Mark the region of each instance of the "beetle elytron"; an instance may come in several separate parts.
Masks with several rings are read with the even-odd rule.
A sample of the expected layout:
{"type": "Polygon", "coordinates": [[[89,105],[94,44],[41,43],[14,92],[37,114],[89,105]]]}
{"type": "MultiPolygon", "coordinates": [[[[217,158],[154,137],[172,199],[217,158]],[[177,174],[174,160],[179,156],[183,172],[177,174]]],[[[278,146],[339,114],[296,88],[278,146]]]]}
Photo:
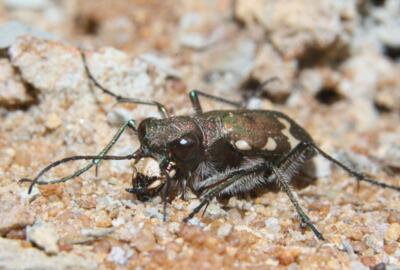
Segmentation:
{"type": "Polygon", "coordinates": [[[309,134],[289,117],[280,112],[260,110],[246,110],[241,104],[193,90],[189,95],[196,114],[185,116],[169,116],[164,106],[158,102],[132,98],[126,98],[115,94],[98,83],[90,71],[84,53],[82,53],[85,69],[91,81],[105,93],[115,97],[118,102],[128,102],[156,106],[161,114],[162,119],[146,118],[137,126],[133,119],[123,125],[109,143],[98,155],[69,157],[55,162],[43,169],[33,180],[23,179],[31,182],[29,193],[35,184],[48,184],[48,182],[38,180],[42,175],[53,167],[68,161],[82,159],[93,161],[89,164],[71,175],[49,182],[54,183],[64,182],[80,175],[94,166],[98,166],[101,160],[114,160],[131,159],[137,161],[145,157],[151,157],[157,160],[162,174],[160,179],[138,175],[133,181],[133,187],[126,190],[143,198],[154,196],[161,193],[163,197],[164,207],[164,220],[166,215],[166,206],[173,191],[184,193],[187,188],[200,198],[201,202],[184,221],[189,220],[215,197],[238,195],[261,188],[268,189],[272,183],[276,183],[288,195],[302,222],[312,230],[318,239],[324,239],[321,233],[317,230],[301,207],[291,188],[292,179],[298,171],[303,172],[309,165],[313,156],[320,154],[346,171],[358,180],[382,187],[400,191],[400,187],[389,185],[369,178],[353,170],[330,156],[315,145],[309,134]],[[140,148],[132,154],[124,156],[106,155],[127,128],[134,130],[140,140],[140,148]],[[199,95],[237,107],[237,110],[215,111],[203,112],[199,99],[199,95]]]}

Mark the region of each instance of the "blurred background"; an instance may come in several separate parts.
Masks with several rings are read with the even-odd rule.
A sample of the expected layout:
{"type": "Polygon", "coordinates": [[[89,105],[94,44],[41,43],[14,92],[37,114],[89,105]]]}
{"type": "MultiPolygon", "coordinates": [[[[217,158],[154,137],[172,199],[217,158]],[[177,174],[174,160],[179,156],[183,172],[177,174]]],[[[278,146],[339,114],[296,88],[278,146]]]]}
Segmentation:
{"type": "Polygon", "coordinates": [[[112,46],[134,56],[146,53],[155,53],[169,59],[169,63],[177,67],[184,82],[192,87],[225,90],[243,88],[254,89],[270,77],[278,77],[280,82],[270,84],[265,94],[272,102],[285,103],[292,92],[300,89],[327,106],[344,99],[368,99],[378,112],[399,111],[400,90],[398,81],[400,46],[400,2],[396,0],[328,0],[317,2],[310,0],[284,1],[262,0],[253,1],[237,0],[201,1],[155,1],[119,0],[113,1],[101,0],[71,1],[53,0],[1,0],[0,5],[0,22],[4,24],[11,21],[22,23],[2,30],[14,32],[25,26],[45,36],[84,47],[112,46]]]}

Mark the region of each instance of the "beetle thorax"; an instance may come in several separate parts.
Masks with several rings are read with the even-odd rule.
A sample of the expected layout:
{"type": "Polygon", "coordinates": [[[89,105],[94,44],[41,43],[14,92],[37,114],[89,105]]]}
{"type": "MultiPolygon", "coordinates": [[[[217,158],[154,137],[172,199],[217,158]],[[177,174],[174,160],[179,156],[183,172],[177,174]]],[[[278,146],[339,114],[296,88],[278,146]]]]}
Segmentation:
{"type": "Polygon", "coordinates": [[[138,130],[138,135],[140,142],[142,151],[145,156],[151,156],[158,159],[167,159],[170,161],[175,161],[177,164],[181,163],[192,163],[199,160],[203,154],[203,136],[201,130],[193,118],[187,117],[172,117],[167,119],[163,119],[147,118],[140,123],[138,130]]]}

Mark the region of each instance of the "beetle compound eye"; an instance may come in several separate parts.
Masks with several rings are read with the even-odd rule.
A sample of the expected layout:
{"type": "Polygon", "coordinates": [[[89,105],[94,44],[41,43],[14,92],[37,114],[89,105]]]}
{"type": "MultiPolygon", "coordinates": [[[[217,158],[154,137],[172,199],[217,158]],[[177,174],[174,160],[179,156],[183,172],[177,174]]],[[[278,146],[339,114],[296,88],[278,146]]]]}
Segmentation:
{"type": "Polygon", "coordinates": [[[170,151],[174,157],[180,160],[189,160],[193,157],[194,157],[199,147],[199,143],[198,138],[194,136],[189,134],[177,139],[170,144],[170,151]]]}

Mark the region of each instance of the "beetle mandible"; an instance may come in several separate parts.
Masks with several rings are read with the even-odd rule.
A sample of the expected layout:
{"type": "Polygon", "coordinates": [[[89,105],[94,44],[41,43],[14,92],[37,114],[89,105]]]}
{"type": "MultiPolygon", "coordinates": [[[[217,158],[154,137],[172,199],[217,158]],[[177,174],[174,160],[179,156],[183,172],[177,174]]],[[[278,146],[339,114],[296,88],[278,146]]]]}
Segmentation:
{"type": "Polygon", "coordinates": [[[343,164],[319,148],[305,130],[285,114],[275,111],[245,109],[243,103],[231,101],[195,90],[190,92],[189,96],[195,112],[193,115],[181,116],[170,116],[164,106],[156,101],[122,97],[103,87],[91,74],[84,52],[82,57],[86,72],[93,84],[105,93],[114,97],[117,101],[156,106],[161,115],[161,119],[146,118],[138,126],[134,120],[129,120],[120,128],[106,147],[97,155],[72,156],[57,161],[44,168],[33,180],[23,179],[31,182],[29,193],[35,184],[44,184],[65,182],[82,174],[94,166],[98,166],[101,160],[117,160],[130,159],[136,162],[145,157],[151,157],[159,162],[162,180],[138,174],[133,181],[133,187],[126,190],[143,198],[162,194],[164,206],[164,221],[166,217],[166,208],[173,189],[183,194],[187,188],[200,198],[201,202],[183,221],[188,221],[215,197],[239,195],[261,188],[268,189],[271,184],[276,183],[288,196],[299,216],[302,223],[308,226],[319,240],[325,240],[300,205],[291,186],[292,181],[297,172],[305,171],[314,156],[320,154],[329,161],[339,166],[360,182],[365,182],[382,187],[400,191],[400,187],[387,184],[367,177],[343,164]],[[71,175],[48,182],[38,180],[42,175],[52,168],[62,163],[81,159],[93,161],[71,175]],[[106,155],[126,129],[132,129],[138,136],[140,147],[132,154],[124,156],[106,155]],[[220,110],[203,112],[199,99],[200,96],[234,106],[236,110],[220,110]]]}

